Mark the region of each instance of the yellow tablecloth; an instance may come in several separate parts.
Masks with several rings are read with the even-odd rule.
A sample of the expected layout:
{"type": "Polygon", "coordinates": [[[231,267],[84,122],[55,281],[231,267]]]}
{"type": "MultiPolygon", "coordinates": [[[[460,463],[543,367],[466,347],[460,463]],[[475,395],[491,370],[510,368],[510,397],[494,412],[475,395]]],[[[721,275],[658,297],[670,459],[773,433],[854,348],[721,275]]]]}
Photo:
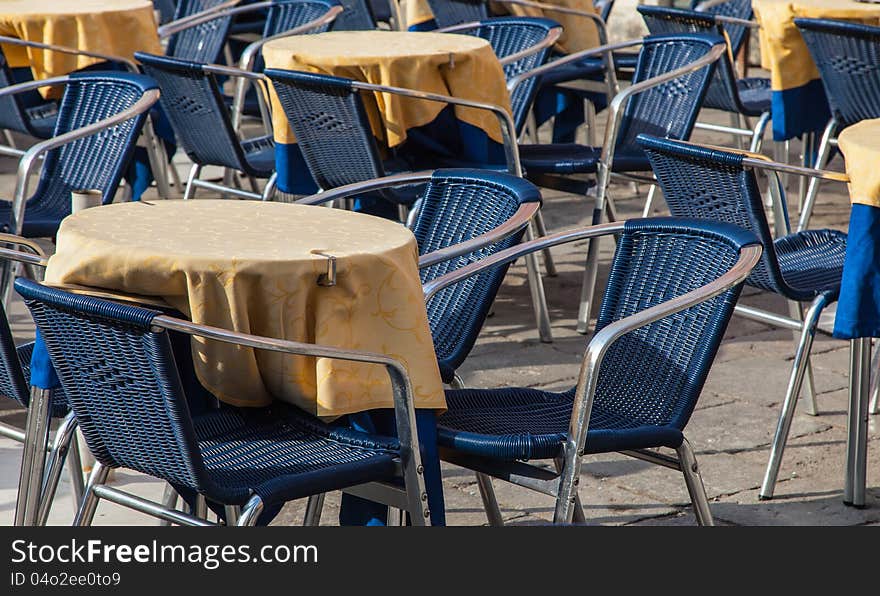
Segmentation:
{"type": "MultiPolygon", "coordinates": [[[[507,13],[518,16],[545,17],[556,21],[563,27],[564,32],[557,46],[563,53],[573,53],[599,46],[598,32],[594,23],[581,16],[562,13],[546,9],[541,9],[510,4],[492,3],[492,11],[499,14],[507,13]]],[[[407,26],[415,25],[434,18],[426,0],[405,0],[406,4],[404,10],[407,26]]],[[[550,0],[542,3],[589,12],[599,12],[594,6],[592,0],[550,0]]]]}
{"type": "MultiPolygon", "coordinates": [[[[309,206],[230,200],[193,200],[120,203],[86,210],[64,220],[58,233],[56,254],[50,259],[46,275],[47,283],[80,285],[161,298],[197,322],[270,337],[383,353],[400,359],[408,369],[418,408],[445,408],[444,394],[434,351],[417,268],[417,244],[411,233],[401,224],[353,212],[309,206]],[[337,257],[337,286],[317,286],[318,275],[326,271],[326,258],[314,253],[321,252],[337,257]]],[[[202,383],[223,402],[244,406],[267,405],[273,398],[289,402],[317,415],[328,417],[393,405],[388,375],[382,366],[283,355],[193,339],[193,353],[197,374],[202,383]]]]}
{"type": "Polygon", "coordinates": [[[762,66],[771,71],[771,85],[773,90],[785,90],[803,86],[820,77],[807,48],[793,20],[797,17],[838,19],[873,24],[880,24],[880,4],[850,0],[753,0],[752,4],[756,18],[761,25],[760,40],[762,66]]]}
{"type": "Polygon", "coordinates": [[[873,119],[860,122],[847,128],[841,132],[838,138],[838,146],[845,158],[846,171],[850,178],[849,189],[852,202],[876,207],[880,207],[880,119],[873,119]]]}
{"type": "MultiPolygon", "coordinates": [[[[498,105],[510,109],[503,70],[487,41],[473,36],[430,33],[373,31],[354,31],[350,32],[331,32],[305,36],[292,36],[267,43],[262,50],[267,67],[327,74],[375,84],[402,87],[498,105]]],[[[441,103],[414,99],[388,94],[376,94],[365,102],[374,134],[389,147],[397,146],[406,140],[408,129],[425,125],[433,121],[445,106],[441,103]]],[[[501,143],[502,138],[496,118],[488,111],[456,107],[456,118],[484,130],[494,141],[501,143]]],[[[273,96],[273,124],[276,143],[293,143],[294,139],[277,99],[273,96]]]]}

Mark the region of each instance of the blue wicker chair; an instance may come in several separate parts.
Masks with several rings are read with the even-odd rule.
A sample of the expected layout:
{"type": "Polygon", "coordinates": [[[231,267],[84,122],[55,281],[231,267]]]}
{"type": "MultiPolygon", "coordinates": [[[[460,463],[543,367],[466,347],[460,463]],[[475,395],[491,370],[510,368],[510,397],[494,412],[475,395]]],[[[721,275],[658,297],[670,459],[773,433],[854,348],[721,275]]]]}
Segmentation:
{"type": "MultiPolygon", "coordinates": [[[[846,249],[846,233],[830,229],[810,230],[790,233],[782,188],[774,172],[792,169],[783,165],[758,159],[743,153],[719,150],[663,139],[641,136],[639,140],[649,158],[672,215],[682,217],[699,217],[735,224],[753,231],[764,246],[764,256],[747,281],[748,285],[782,296],[790,301],[792,317],[787,317],[743,305],[737,306],[737,313],[777,327],[782,320],[787,328],[795,329],[799,336],[790,379],[773,442],[767,470],[759,496],[765,499],[772,497],[796,403],[806,377],[809,397],[813,397],[809,356],[820,315],[825,307],[838,298],[846,249]],[[771,234],[754,170],[767,170],[770,174],[770,186],[777,228],[776,239],[771,234]],[[810,303],[805,316],[802,309],[804,303],[810,303]]],[[[822,174],[818,171],[804,169],[803,175],[822,174]]]]}
{"type": "MultiPolygon", "coordinates": [[[[731,54],[720,59],[715,72],[715,76],[708,89],[702,107],[725,111],[731,114],[733,123],[728,130],[738,137],[746,136],[750,139],[749,150],[760,153],[766,128],[771,119],[771,91],[769,79],[756,77],[738,79],[730,57],[736,55],[736,48],[730,27],[746,30],[745,26],[721,22],[710,13],[655,6],[639,6],[637,8],[651,34],[702,33],[727,34],[730,40],[731,54]],[[751,117],[759,119],[752,130],[744,126],[743,117],[751,117]]],[[[707,127],[698,122],[695,126],[701,128],[718,129],[711,125],[707,127]]]]}
{"type": "Polygon", "coordinates": [[[32,313],[86,441],[96,460],[75,524],[90,525],[100,498],[179,524],[207,525],[204,519],[134,497],[104,484],[110,468],[125,467],[165,480],[181,491],[193,491],[217,506],[242,507],[238,525],[255,525],[264,509],[275,509],[290,500],[365,483],[378,482],[376,498],[405,499],[413,525],[429,525],[416,431],[411,422],[415,417],[411,389],[404,366],[387,356],[253,336],[195,324],[148,309],[64,292],[20,278],[15,285],[32,313]],[[392,381],[399,440],[334,427],[282,402],[265,408],[220,407],[201,414],[191,414],[172,350],[172,335],[179,333],[291,354],[369,362],[385,366],[392,381]]]}
{"type": "MultiPolygon", "coordinates": [[[[69,407],[63,390],[56,390],[51,397],[51,403],[46,404],[46,415],[40,422],[39,428],[35,428],[36,418],[28,420],[28,428],[24,431],[0,422],[0,435],[24,444],[22,475],[16,507],[15,524],[46,524],[65,460],[68,464],[75,502],[79,502],[83,493],[82,469],[75,434],[77,422],[69,407]],[[46,430],[49,419],[61,420],[52,440],[40,433],[46,430]],[[36,466],[28,465],[35,457],[48,451],[49,463],[44,467],[42,456],[36,466]],[[35,486],[30,486],[33,477],[35,486]]],[[[0,303],[0,394],[27,409],[30,404],[30,369],[34,343],[29,342],[16,346],[5,310],[0,303]]],[[[48,258],[39,245],[27,239],[7,234],[0,234],[0,258],[26,263],[31,267],[44,267],[48,258]]]]}
{"type": "Polygon", "coordinates": [[[692,0],[690,6],[691,10],[713,16],[719,17],[730,42],[732,56],[736,57],[740,52],[750,30],[757,27],[748,23],[753,20],[754,15],[751,0],[692,0]]]}
{"type": "Polygon", "coordinates": [[[562,393],[525,388],[447,390],[448,411],[437,420],[441,459],[476,471],[491,525],[502,524],[489,477],[506,480],[556,497],[554,523],[584,521],[576,489],[583,455],[618,451],[683,472],[699,524],[713,523],[693,452],[683,433],[699,396],[744,281],[762,253],[755,235],[733,225],[692,219],[658,218],[607,224],[562,232],[508,249],[434,280],[424,288],[427,296],[464,279],[545,247],[608,234],[617,234],[617,246],[597,324],[597,332],[587,347],[577,386],[562,393]],[[537,460],[556,460],[557,472],[530,464],[537,460]],[[648,449],[656,448],[675,448],[678,458],[648,449]]]}
{"type": "Polygon", "coordinates": [[[483,20],[489,17],[488,6],[486,0],[428,0],[428,4],[434,16],[434,20],[438,28],[443,28],[466,23],[483,20]]]}
{"type": "MultiPolygon", "coordinates": [[[[15,132],[27,135],[39,139],[46,139],[52,136],[56,124],[58,105],[54,100],[44,100],[34,91],[26,101],[24,97],[14,95],[0,97],[0,127],[5,133],[6,145],[0,145],[0,154],[4,155],[19,156],[23,154],[22,150],[17,149],[10,133],[15,132]]],[[[14,74],[0,46],[0,89],[4,89],[15,84],[14,74]]]]}
{"type": "Polygon", "coordinates": [[[160,38],[167,40],[166,55],[198,62],[214,63],[219,61],[224,49],[233,19],[232,15],[220,14],[224,10],[233,7],[237,4],[237,0],[179,0],[173,20],[159,27],[158,31],[160,38]]]}
{"type": "Polygon", "coordinates": [[[157,81],[162,92],[160,102],[170,121],[179,143],[193,163],[187,182],[184,199],[193,198],[197,186],[245,198],[260,199],[270,197],[275,190],[271,179],[274,172],[274,142],[270,134],[241,141],[238,137],[226,102],[221,92],[217,76],[227,76],[259,78],[257,74],[232,68],[198,63],[138,52],[134,55],[142,64],[145,72],[157,81]],[[250,180],[251,190],[247,191],[237,187],[206,181],[199,178],[203,168],[208,165],[219,166],[243,173],[250,180]],[[261,192],[257,184],[256,179],[270,179],[261,192]]]}
{"type": "MultiPolygon", "coordinates": [[[[880,27],[828,20],[798,18],[794,19],[818,69],[832,115],[822,135],[816,160],[816,168],[825,168],[833,155],[832,146],[836,144],[836,136],[843,129],[862,120],[880,118],[880,27]]],[[[807,229],[819,187],[819,178],[812,178],[799,218],[798,230],[807,229]]]]}
{"type": "MultiPolygon", "coordinates": [[[[593,213],[593,224],[599,224],[607,211],[611,220],[617,219],[613,201],[606,195],[611,176],[622,179],[653,184],[650,165],[642,150],[634,140],[642,132],[674,138],[688,138],[714,72],[715,62],[727,51],[724,39],[716,35],[700,34],[681,34],[664,36],[649,36],[641,40],[606,46],[576,53],[518,75],[508,84],[512,90],[530,78],[543,76],[569,64],[579,62],[588,57],[602,56],[623,46],[642,46],[632,85],[616,95],[611,103],[602,146],[587,146],[569,143],[540,145],[520,144],[519,151],[526,177],[537,185],[585,195],[592,186],[598,185],[593,213]],[[572,179],[571,175],[594,174],[595,180],[572,179]]],[[[584,334],[588,329],[597,269],[599,241],[590,243],[577,329],[584,334]]]]}

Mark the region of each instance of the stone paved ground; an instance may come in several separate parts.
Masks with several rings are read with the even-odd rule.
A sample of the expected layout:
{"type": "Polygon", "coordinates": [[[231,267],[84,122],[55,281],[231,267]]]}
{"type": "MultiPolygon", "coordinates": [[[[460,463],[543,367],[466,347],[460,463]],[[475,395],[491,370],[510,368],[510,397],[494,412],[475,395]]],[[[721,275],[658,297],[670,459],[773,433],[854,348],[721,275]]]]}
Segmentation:
{"type": "MultiPolygon", "coordinates": [[[[733,319],[687,433],[698,455],[716,523],[738,525],[855,525],[880,523],[880,418],[872,417],[869,434],[868,507],[859,510],[843,506],[842,495],[847,395],[848,344],[823,336],[816,339],[813,358],[820,416],[797,412],[774,501],[758,502],[757,495],[788,376],[794,344],[790,333],[740,319],[733,319]]],[[[545,280],[555,336],[554,344],[537,341],[522,264],[513,266],[479,342],[461,372],[467,385],[477,387],[520,386],[563,389],[573,385],[586,339],[573,331],[585,246],[576,244],[554,250],[560,275],[545,280]]],[[[679,474],[616,454],[586,458],[579,490],[589,524],[693,525],[694,521],[684,484],[679,474]]],[[[478,525],[486,523],[473,474],[451,466],[444,466],[444,485],[449,524],[478,525]]],[[[505,519],[512,525],[543,524],[552,517],[552,499],[497,481],[495,486],[505,519]]],[[[587,224],[591,204],[581,197],[546,191],[545,217],[551,231],[587,224]]],[[[19,446],[0,439],[0,523],[11,523],[18,472],[19,446]]],[[[844,187],[828,187],[817,207],[813,226],[847,229],[848,205],[844,187]]],[[[134,473],[118,472],[113,482],[147,497],[159,498],[162,484],[134,473]]],[[[140,524],[154,521],[103,503],[96,518],[96,524],[140,524]]],[[[623,217],[639,216],[642,203],[625,184],[611,188],[623,217]]],[[[50,521],[57,524],[70,523],[72,507],[66,477],[50,521]]],[[[0,157],[0,197],[10,198],[13,190],[14,160],[0,157]]],[[[12,310],[13,329],[20,340],[32,336],[32,327],[19,302],[12,310]]],[[[743,301],[785,311],[784,302],[753,291],[745,291],[743,301]]],[[[275,523],[300,524],[304,502],[289,503],[275,523]]],[[[23,412],[4,403],[1,420],[23,426],[23,412]]],[[[326,524],[336,523],[338,495],[329,496],[322,521],[326,524]]],[[[728,140],[697,133],[695,138],[722,144],[728,140]]],[[[610,255],[610,242],[602,259],[606,268],[610,255]]],[[[177,157],[183,174],[187,158],[177,157]]],[[[796,198],[790,206],[797,213],[796,198]]],[[[832,167],[842,168],[839,158],[832,167]]]]}

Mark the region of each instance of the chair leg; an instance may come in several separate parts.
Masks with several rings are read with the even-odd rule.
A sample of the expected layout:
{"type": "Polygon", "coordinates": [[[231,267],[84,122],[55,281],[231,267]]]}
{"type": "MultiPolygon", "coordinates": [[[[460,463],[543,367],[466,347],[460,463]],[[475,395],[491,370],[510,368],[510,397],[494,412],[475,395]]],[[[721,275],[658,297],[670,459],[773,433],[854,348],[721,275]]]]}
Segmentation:
{"type": "Polygon", "coordinates": [[[876,415],[880,412],[880,347],[875,347],[873,360],[870,371],[872,372],[871,379],[869,414],[876,415]]]}
{"type": "Polygon", "coordinates": [[[207,519],[207,504],[205,496],[200,494],[196,494],[195,501],[193,511],[193,515],[201,519],[207,519]]]}
{"type": "MultiPolygon", "coordinates": [[[[54,442],[46,468],[46,472],[41,493],[36,524],[42,526],[46,523],[68,453],[72,442],[76,444],[75,432],[77,425],[75,415],[71,412],[65,418],[57,430],[54,442]]],[[[82,473],[80,469],[79,474],[81,483],[82,473]]]]}
{"type": "MultiPolygon", "coordinates": [[[[539,268],[537,257],[533,252],[525,257],[527,269],[529,287],[540,341],[547,343],[552,343],[553,339],[548,307],[544,290],[543,283],[539,268]]],[[[533,240],[535,237],[533,222],[529,222],[526,232],[528,240],[533,240]]]]}
{"type": "Polygon", "coordinates": [[[167,155],[155,133],[152,123],[148,116],[143,128],[143,134],[146,139],[148,159],[156,184],[159,197],[163,199],[169,199],[171,195],[167,175],[167,155]]]}
{"type": "Polygon", "coordinates": [[[233,526],[237,525],[241,514],[241,510],[240,507],[232,505],[228,505],[224,507],[226,522],[226,526],[233,526]]]}
{"type": "Polygon", "coordinates": [[[264,507],[264,504],[261,498],[257,495],[253,495],[246,503],[243,507],[237,523],[238,526],[247,527],[251,527],[255,525],[264,507]]]}
{"type": "Polygon", "coordinates": [[[277,188],[277,172],[274,172],[268,180],[263,190],[262,195],[262,201],[269,201],[273,199],[275,195],[277,188]]]}
{"type": "Polygon", "coordinates": [[[655,198],[655,196],[658,190],[658,185],[654,184],[650,188],[643,208],[642,217],[650,217],[653,210],[653,205],[655,198]]]}
{"type": "MultiPolygon", "coordinates": [[[[814,378],[811,360],[808,355],[805,374],[803,384],[803,388],[801,392],[806,400],[806,413],[814,416],[818,415],[818,405],[816,400],[814,378]]],[[[803,321],[804,316],[803,307],[801,303],[794,301],[789,301],[790,316],[796,320],[803,321]]],[[[797,332],[793,332],[795,341],[799,343],[801,334],[797,332]]]]}
{"type": "Polygon", "coordinates": [[[819,295],[813,301],[805,316],[800,343],[796,352],[793,364],[789,383],[771,448],[771,453],[765,475],[759,495],[759,499],[763,500],[772,499],[785,446],[793,418],[798,397],[807,367],[808,359],[819,317],[827,302],[827,296],[819,295]]]}
{"type": "Polygon", "coordinates": [[[75,435],[70,444],[70,448],[67,457],[68,473],[71,477],[72,493],[75,503],[75,508],[78,507],[84,493],[84,487],[82,461],[79,443],[75,435]]]}
{"type": "MultiPolygon", "coordinates": [[[[820,182],[820,178],[810,178],[808,187],[801,208],[798,224],[796,231],[800,232],[807,229],[818,192],[820,182]]],[[[820,169],[824,168],[829,160],[831,145],[831,139],[835,133],[838,127],[838,121],[833,117],[828,123],[824,129],[818,149],[818,153],[815,168],[820,169]]]]}
{"type": "Polygon", "coordinates": [[[464,389],[465,385],[463,381],[460,376],[456,373],[453,378],[452,382],[450,384],[450,389],[464,389]]]}
{"type": "MultiPolygon", "coordinates": [[[[164,490],[162,501],[162,506],[166,509],[175,509],[178,501],[179,496],[177,492],[170,483],[166,483],[164,490]]],[[[162,519],[160,519],[159,526],[169,527],[172,525],[170,521],[162,519]]]]}
{"type": "Polygon", "coordinates": [[[570,524],[573,520],[575,510],[579,505],[577,494],[581,465],[581,458],[572,442],[566,441],[564,448],[564,454],[560,461],[562,462],[560,471],[559,484],[553,522],[555,524],[570,524]]]}
{"type": "MultiPolygon", "coordinates": [[[[547,276],[552,277],[557,276],[557,271],[550,249],[546,249],[542,251],[542,255],[547,276]]],[[[534,220],[538,237],[545,237],[547,232],[542,212],[539,208],[535,214],[534,220]]]]}
{"type": "Polygon", "coordinates": [[[407,525],[406,511],[393,507],[388,507],[388,511],[386,519],[386,527],[403,527],[407,525]]]}
{"type": "Polygon", "coordinates": [[[96,461],[93,468],[85,489],[85,493],[82,502],[74,520],[73,526],[91,526],[99,500],[99,498],[94,491],[95,487],[104,484],[107,478],[110,468],[106,467],[100,462],[96,461]]]}
{"type": "Polygon", "coordinates": [[[303,526],[319,526],[326,494],[322,493],[321,494],[313,495],[308,498],[306,510],[303,523],[303,526]]]}
{"type": "Polygon", "coordinates": [[[769,111],[761,114],[754,129],[750,144],[750,151],[754,153],[760,153],[763,147],[763,141],[766,128],[771,119],[771,114],[769,111]]]}
{"type": "MultiPolygon", "coordinates": [[[[577,333],[588,334],[590,317],[598,271],[598,262],[601,237],[589,239],[587,255],[577,322],[577,333]]],[[[601,224],[606,210],[606,205],[608,172],[604,165],[600,163],[597,179],[597,189],[592,219],[592,225],[601,224]]]]}
{"type": "MultiPolygon", "coordinates": [[[[586,519],[578,492],[575,489],[574,494],[574,500],[572,522],[579,524],[586,524],[586,519]]],[[[561,473],[564,466],[564,461],[560,458],[556,458],[555,461],[557,472],[561,473]]]]}
{"type": "Polygon", "coordinates": [[[476,476],[478,487],[488,522],[491,527],[500,527],[505,525],[502,516],[495,494],[490,477],[477,471],[476,476]]]}
{"type": "Polygon", "coordinates": [[[190,171],[183,198],[185,200],[193,199],[195,196],[195,182],[199,177],[202,169],[202,165],[194,164],[190,171]]]}
{"type": "Polygon", "coordinates": [[[51,390],[32,387],[26,422],[25,437],[14,520],[15,526],[31,526],[37,522],[39,502],[41,494],[48,438],[50,418],[51,390]]]}
{"type": "Polygon", "coordinates": [[[680,465],[694,510],[697,523],[701,526],[714,526],[714,521],[709,506],[706,492],[694,453],[686,437],[677,449],[680,465]]]}

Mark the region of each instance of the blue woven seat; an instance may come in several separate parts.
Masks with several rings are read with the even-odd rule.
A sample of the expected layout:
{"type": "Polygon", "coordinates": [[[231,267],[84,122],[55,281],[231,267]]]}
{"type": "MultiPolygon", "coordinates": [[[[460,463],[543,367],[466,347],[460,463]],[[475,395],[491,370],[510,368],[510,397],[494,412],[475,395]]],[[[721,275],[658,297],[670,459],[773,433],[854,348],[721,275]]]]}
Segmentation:
{"type": "Polygon", "coordinates": [[[737,80],[737,85],[740,102],[744,109],[743,113],[749,116],[759,116],[771,109],[771,96],[772,92],[769,78],[750,77],[737,80]]]}
{"type": "MultiPolygon", "coordinates": [[[[754,169],[770,167],[763,162],[745,167],[743,154],[702,147],[642,135],[638,138],[649,158],[672,215],[683,217],[700,217],[734,224],[753,231],[764,247],[762,258],[747,280],[747,284],[782,296],[790,301],[797,312],[801,312],[800,303],[811,302],[807,314],[786,319],[800,334],[789,383],[772,447],[770,459],[760,494],[763,499],[772,497],[788,434],[804,378],[811,379],[808,363],[813,339],[823,309],[838,298],[846,251],[846,233],[834,230],[808,230],[785,235],[773,240],[754,169]]],[[[777,228],[788,226],[785,202],[778,179],[772,178],[769,187],[779,189],[774,198],[777,228]]],[[[747,316],[773,325],[786,318],[751,308],[747,316]]]]}
{"type": "MultiPolygon", "coordinates": [[[[526,388],[447,390],[447,411],[438,418],[438,438],[443,459],[515,483],[519,477],[532,479],[523,485],[557,496],[555,522],[570,522],[575,499],[573,491],[584,454],[666,447],[677,450],[683,465],[693,458],[683,432],[693,411],[748,271],[757,261],[758,250],[749,258],[743,251],[758,244],[754,235],[736,226],[686,218],[663,218],[655,220],[631,220],[617,226],[617,245],[596,327],[597,333],[586,352],[580,385],[562,393],[526,388]],[[636,322],[638,313],[704,287],[734,270],[738,270],[728,289],[689,308],[664,317],[636,322]],[[558,476],[523,462],[554,458],[561,463],[558,476]]],[[[474,273],[543,246],[539,240],[505,251],[469,272],[474,273]]],[[[700,520],[711,524],[711,514],[699,490],[690,491],[700,520]]],[[[556,244],[589,237],[565,232],[547,238],[556,244]]],[[[495,501],[484,493],[492,487],[484,477],[479,483],[486,505],[495,501]]]]}
{"type": "MultiPolygon", "coordinates": [[[[331,426],[291,406],[278,403],[266,408],[237,408],[226,406],[193,416],[173,353],[171,332],[162,327],[161,312],[60,291],[20,278],[15,285],[34,317],[85,438],[97,462],[77,518],[77,524],[90,524],[99,497],[112,500],[114,491],[101,487],[110,468],[125,467],[165,480],[181,491],[192,491],[219,505],[243,505],[242,519],[254,524],[264,505],[274,507],[292,499],[369,482],[399,480],[401,466],[412,466],[411,459],[401,465],[402,453],[416,443],[402,444],[384,437],[331,426]]],[[[410,494],[411,512],[423,520],[420,494],[410,494]]],[[[408,484],[416,478],[407,471],[407,491],[421,490],[408,484]]],[[[413,415],[411,396],[404,396],[407,412],[413,415]]],[[[285,349],[304,355],[302,345],[285,349]]]]}
{"type": "MultiPolygon", "coordinates": [[[[541,174],[552,174],[565,175],[581,173],[597,173],[603,148],[591,147],[575,144],[559,144],[531,145],[522,143],[519,147],[522,165],[527,176],[541,174]]],[[[613,171],[624,172],[643,172],[649,169],[650,165],[646,156],[617,154],[613,163],[613,171]]]]}

